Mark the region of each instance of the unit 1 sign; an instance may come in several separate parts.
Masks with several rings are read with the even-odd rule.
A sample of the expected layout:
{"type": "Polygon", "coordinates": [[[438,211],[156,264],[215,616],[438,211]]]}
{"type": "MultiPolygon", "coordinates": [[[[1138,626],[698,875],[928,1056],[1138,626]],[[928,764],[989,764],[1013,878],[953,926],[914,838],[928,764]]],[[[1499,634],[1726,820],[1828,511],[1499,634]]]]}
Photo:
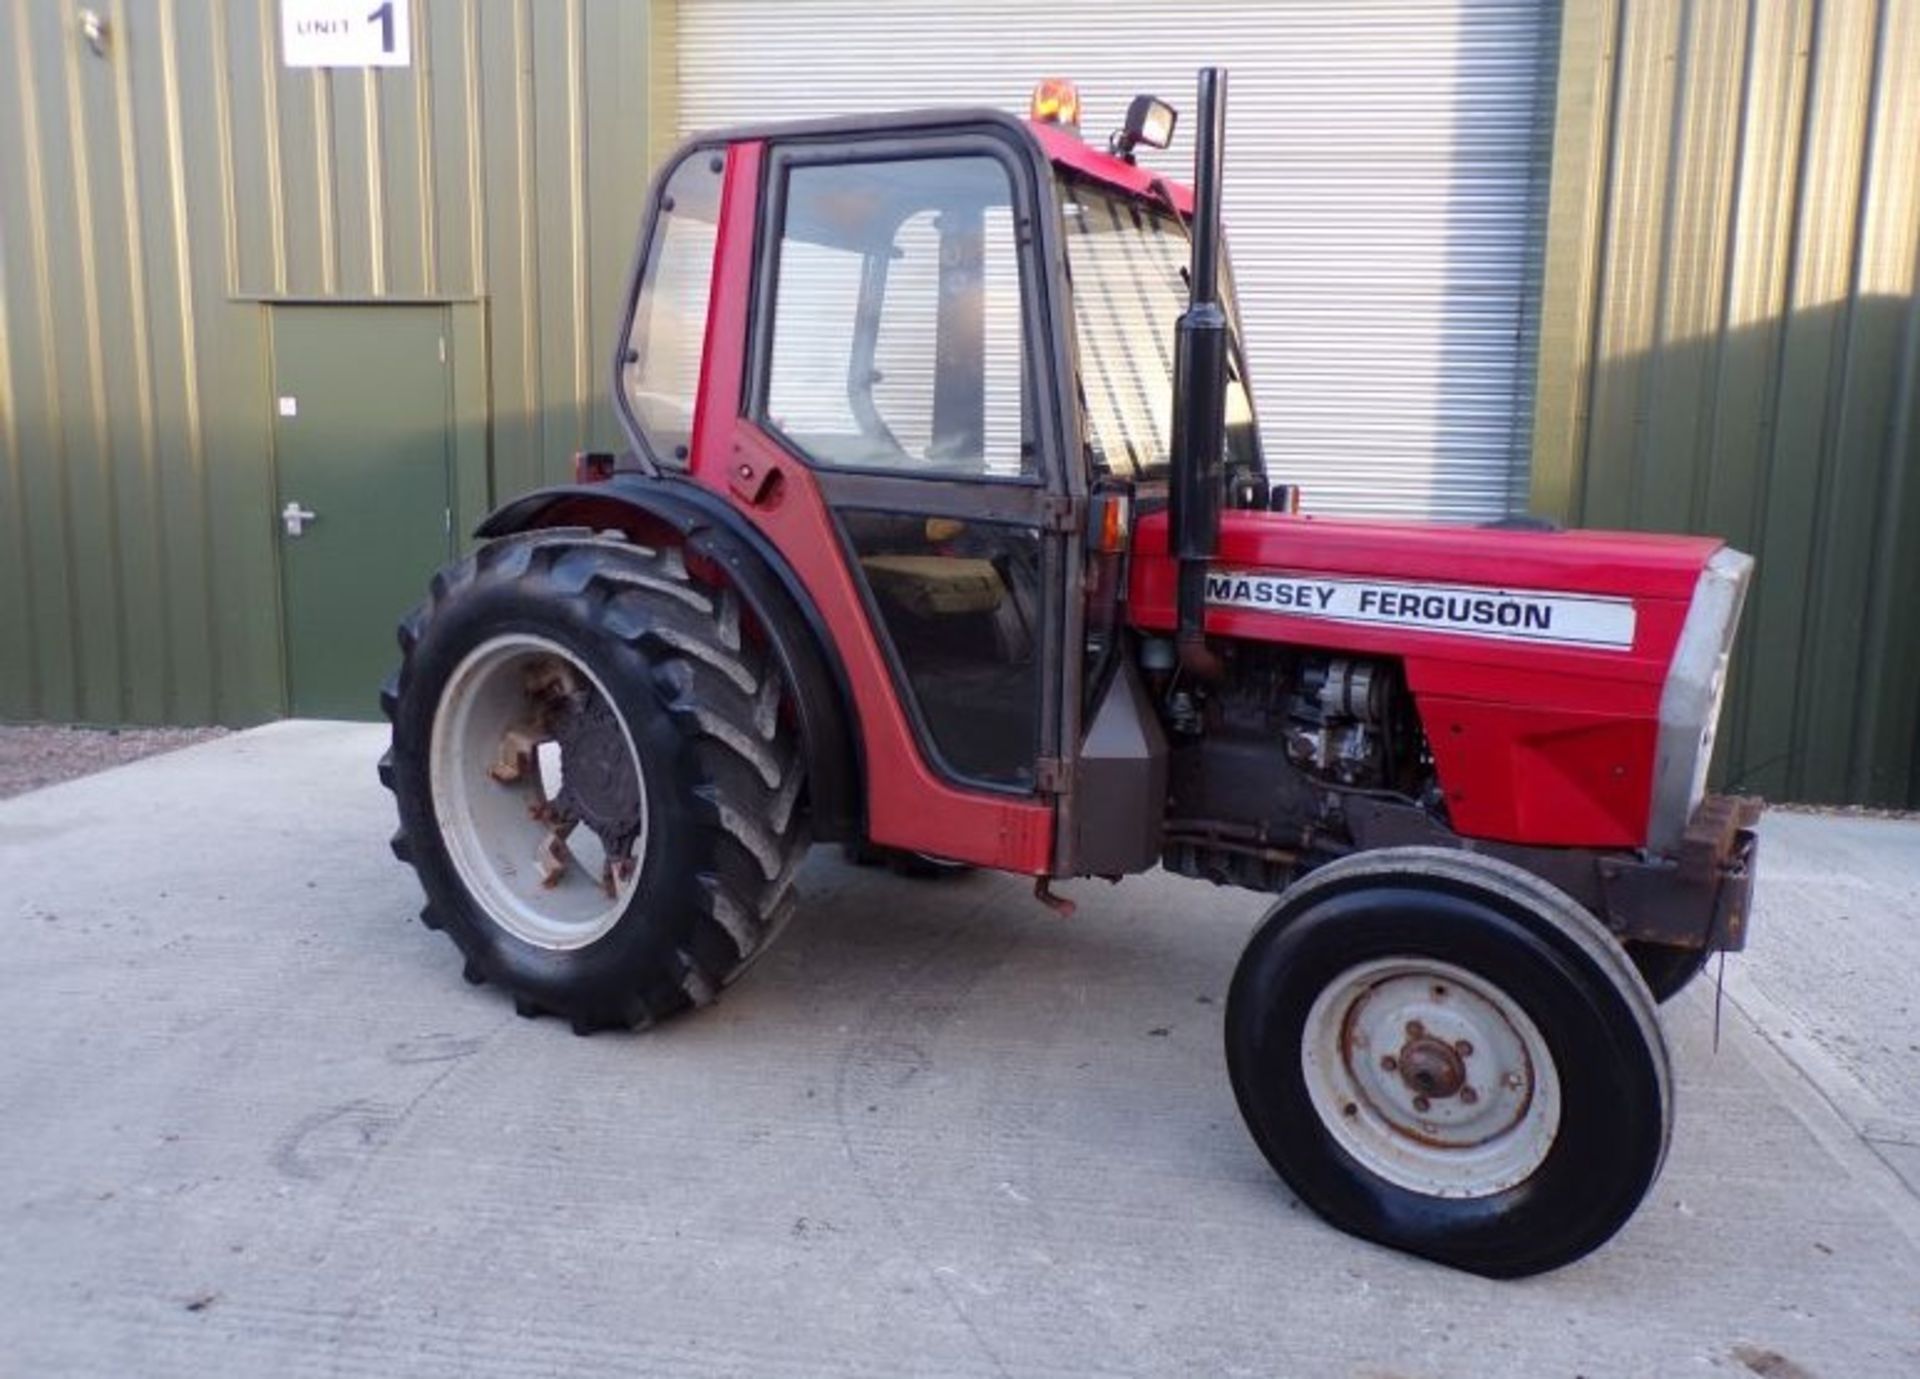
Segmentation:
{"type": "Polygon", "coordinates": [[[285,64],[290,67],[404,67],[410,65],[411,0],[309,0],[282,0],[282,44],[285,64]]]}

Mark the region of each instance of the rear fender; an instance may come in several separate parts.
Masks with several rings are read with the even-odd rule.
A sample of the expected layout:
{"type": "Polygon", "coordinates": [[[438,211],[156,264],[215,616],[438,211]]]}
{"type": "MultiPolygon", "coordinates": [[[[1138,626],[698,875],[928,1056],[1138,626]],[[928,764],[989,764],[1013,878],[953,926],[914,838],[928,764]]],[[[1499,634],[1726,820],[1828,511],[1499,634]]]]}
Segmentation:
{"type": "Polygon", "coordinates": [[[575,526],[620,530],[639,542],[674,540],[728,580],[762,631],[794,695],[794,709],[807,763],[813,837],[820,842],[856,839],[864,832],[857,739],[848,726],[850,697],[844,672],[819,615],[796,575],[744,518],[712,494],[690,482],[621,472],[605,482],[556,486],[528,493],[496,509],[476,528],[475,536],[485,540],[542,527],[575,526]]]}

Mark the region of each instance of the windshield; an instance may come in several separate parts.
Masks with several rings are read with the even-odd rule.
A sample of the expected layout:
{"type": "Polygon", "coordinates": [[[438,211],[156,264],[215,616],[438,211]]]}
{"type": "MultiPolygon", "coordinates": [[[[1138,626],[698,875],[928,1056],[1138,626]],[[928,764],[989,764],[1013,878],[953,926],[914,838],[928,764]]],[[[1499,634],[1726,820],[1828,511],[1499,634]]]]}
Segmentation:
{"type": "MultiPolygon", "coordinates": [[[[1188,305],[1188,237],[1174,213],[1082,182],[1062,181],[1063,210],[1079,352],[1079,382],[1093,463],[1103,472],[1127,478],[1164,478],[1170,459],[1174,354],[1177,321],[1188,305]]],[[[1258,444],[1238,341],[1238,318],[1228,277],[1222,287],[1234,331],[1227,404],[1228,466],[1260,467],[1258,444]]]]}

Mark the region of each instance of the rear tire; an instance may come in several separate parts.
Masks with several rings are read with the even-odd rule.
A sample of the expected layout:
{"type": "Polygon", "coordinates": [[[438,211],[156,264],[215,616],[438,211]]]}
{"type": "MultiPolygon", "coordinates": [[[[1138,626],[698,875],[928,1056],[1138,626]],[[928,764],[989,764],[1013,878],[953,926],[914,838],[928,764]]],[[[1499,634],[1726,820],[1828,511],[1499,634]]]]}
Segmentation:
{"type": "Polygon", "coordinates": [[[415,868],[428,899],[421,919],[458,945],[468,980],[502,985],[522,1014],[558,1014],[580,1031],[641,1026],[713,998],[763,950],[794,908],[793,875],[806,850],[802,759],[782,702],[785,689],[767,654],[742,632],[736,595],[693,578],[676,548],[653,550],[583,529],[535,531],[495,540],[434,577],[431,596],[400,625],[401,667],[381,697],[394,731],[381,776],[396,795],[401,823],[393,851],[415,868]],[[568,732],[534,751],[516,749],[552,728],[554,703],[576,706],[568,732]],[[564,803],[575,822],[555,843],[553,806],[564,803]],[[541,884],[542,850],[557,880],[541,884]]]}
{"type": "Polygon", "coordinates": [[[1607,1241],[1629,1218],[1659,1173],[1671,1133],[1671,1074],[1651,995],[1616,941],[1569,897],[1522,870],[1488,858],[1442,849],[1405,848],[1356,855],[1320,869],[1288,891],[1254,934],[1235,974],[1226,1010],[1227,1064],[1244,1117],[1263,1153],[1303,1201],[1336,1226],[1361,1237],[1489,1277],[1517,1277],[1566,1265],[1607,1241]]]}

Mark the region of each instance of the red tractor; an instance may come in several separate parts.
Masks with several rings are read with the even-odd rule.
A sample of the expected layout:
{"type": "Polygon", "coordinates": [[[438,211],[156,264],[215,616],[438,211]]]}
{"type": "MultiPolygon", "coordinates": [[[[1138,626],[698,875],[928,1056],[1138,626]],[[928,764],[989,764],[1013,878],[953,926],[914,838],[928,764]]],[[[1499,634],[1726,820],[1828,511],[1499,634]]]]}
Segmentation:
{"type": "Polygon", "coordinates": [[[1081,140],[1070,88],[1044,86],[1033,120],[963,109],[768,126],[694,138],[654,184],[613,369],[628,454],[579,457],[577,481],[508,502],[401,626],[402,665],[384,695],[401,827],[394,846],[426,889],[425,922],[458,944],[467,976],[582,1031],[643,1026],[714,998],[764,950],[795,909],[794,876],[811,843],[1021,873],[1057,908],[1050,881],[1153,869],[1281,894],[1238,963],[1225,1013],[1227,1068],[1252,1137],[1301,1199],[1346,1231],[1486,1275],[1519,1276],[1572,1261],[1611,1237],[1650,1188],[1669,1144],[1671,1077],[1655,1005],[1745,936],[1758,804],[1704,793],[1731,641],[1752,561],[1709,538],[1308,519],[1267,475],[1220,224],[1224,76],[1202,72],[1193,188],[1150,174],[1133,152],[1169,143],[1174,110],[1141,96],[1105,152],[1081,140]]]}

